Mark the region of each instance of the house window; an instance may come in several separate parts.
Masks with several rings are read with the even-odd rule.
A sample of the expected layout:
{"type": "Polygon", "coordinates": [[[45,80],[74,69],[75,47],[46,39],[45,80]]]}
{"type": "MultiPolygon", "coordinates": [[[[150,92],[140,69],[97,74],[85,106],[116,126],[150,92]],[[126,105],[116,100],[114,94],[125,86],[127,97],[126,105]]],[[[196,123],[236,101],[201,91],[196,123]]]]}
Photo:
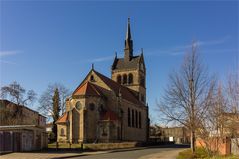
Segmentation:
{"type": "Polygon", "coordinates": [[[138,113],[136,109],[135,114],[135,123],[137,129],[138,127],[138,113]]]}
{"type": "Polygon", "coordinates": [[[130,111],[130,108],[128,108],[128,126],[131,127],[131,118],[130,113],[131,115],[130,111]]]}
{"type": "Polygon", "coordinates": [[[64,129],[65,128],[61,128],[61,136],[65,136],[64,129]]]}
{"type": "Polygon", "coordinates": [[[117,83],[121,84],[122,83],[122,79],[121,75],[118,75],[117,78],[117,83]]]}
{"type": "Polygon", "coordinates": [[[136,126],[135,125],[134,121],[135,117],[134,114],[134,110],[132,110],[132,127],[136,126]]]}
{"type": "Polygon", "coordinates": [[[133,74],[130,73],[128,77],[128,84],[132,84],[133,82],[133,74]]]}
{"type": "Polygon", "coordinates": [[[143,127],[141,125],[141,112],[139,112],[139,128],[143,127]]]}
{"type": "Polygon", "coordinates": [[[125,73],[123,76],[123,84],[127,84],[127,75],[125,73]]]}

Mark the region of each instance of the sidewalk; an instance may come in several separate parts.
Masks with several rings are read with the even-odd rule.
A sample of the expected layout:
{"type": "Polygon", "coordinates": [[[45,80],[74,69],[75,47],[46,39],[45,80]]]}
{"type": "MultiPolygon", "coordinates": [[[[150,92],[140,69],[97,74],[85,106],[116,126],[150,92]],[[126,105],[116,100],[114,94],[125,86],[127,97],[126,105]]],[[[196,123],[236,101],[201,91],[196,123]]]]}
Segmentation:
{"type": "Polygon", "coordinates": [[[139,147],[135,148],[119,149],[102,151],[86,152],[68,151],[61,150],[57,151],[53,151],[45,152],[47,151],[39,152],[17,152],[6,154],[0,156],[0,159],[50,159],[63,158],[67,158],[84,156],[93,155],[110,153],[114,152],[129,151],[137,150],[141,149],[145,149],[145,147],[139,147]]]}
{"type": "Polygon", "coordinates": [[[156,153],[140,157],[139,159],[176,159],[177,156],[179,152],[184,151],[181,149],[177,150],[174,150],[166,151],[158,153],[156,153]]]}
{"type": "MultiPolygon", "coordinates": [[[[117,149],[113,150],[101,151],[87,152],[59,150],[60,151],[53,151],[33,152],[18,152],[2,155],[1,154],[0,159],[53,159],[70,158],[77,157],[94,155],[101,154],[108,154],[112,153],[112,155],[115,155],[111,152],[124,152],[131,151],[133,152],[139,150],[146,150],[151,148],[149,147],[137,147],[137,148],[117,149]]],[[[185,150],[183,149],[170,150],[164,149],[165,150],[158,153],[155,153],[147,155],[145,155],[139,158],[140,159],[176,159],[176,157],[180,151],[185,150]]],[[[150,147],[153,148],[155,147],[150,147]]]]}
{"type": "Polygon", "coordinates": [[[108,151],[104,151],[90,152],[82,152],[76,153],[78,152],[71,152],[57,151],[55,152],[18,152],[2,155],[1,154],[0,159],[48,159],[61,158],[65,158],[76,157],[92,155],[99,154],[108,153],[108,151]]]}

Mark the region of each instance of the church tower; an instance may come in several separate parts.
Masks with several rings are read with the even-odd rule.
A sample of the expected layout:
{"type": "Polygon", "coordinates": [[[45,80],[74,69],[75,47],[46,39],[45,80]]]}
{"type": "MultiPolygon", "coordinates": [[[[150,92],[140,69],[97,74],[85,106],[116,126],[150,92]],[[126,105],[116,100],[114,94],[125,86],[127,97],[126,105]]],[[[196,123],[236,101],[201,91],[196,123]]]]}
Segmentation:
{"type": "Polygon", "coordinates": [[[142,103],[146,104],[146,81],[145,83],[146,75],[146,70],[144,60],[143,51],[142,49],[140,55],[134,56],[133,51],[133,42],[131,34],[130,23],[130,19],[128,18],[127,28],[126,35],[124,53],[124,57],[122,58],[118,58],[116,53],[115,58],[112,67],[112,80],[113,80],[127,87],[135,92],[135,94],[142,103]]]}

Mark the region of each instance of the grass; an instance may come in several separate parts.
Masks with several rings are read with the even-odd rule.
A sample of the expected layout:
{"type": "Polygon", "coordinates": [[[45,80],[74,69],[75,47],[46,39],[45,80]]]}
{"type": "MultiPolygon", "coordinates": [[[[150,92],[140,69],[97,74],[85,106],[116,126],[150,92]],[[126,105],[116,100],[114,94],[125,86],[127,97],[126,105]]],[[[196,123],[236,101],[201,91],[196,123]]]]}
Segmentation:
{"type": "MultiPolygon", "coordinates": [[[[197,148],[195,154],[193,155],[191,151],[191,149],[183,150],[185,151],[179,152],[179,153],[177,157],[177,159],[238,159],[239,157],[239,156],[230,155],[228,156],[224,156],[214,155],[212,156],[208,155],[207,151],[205,150],[207,149],[201,148],[197,148]]],[[[213,154],[212,152],[211,154],[213,154]]]]}
{"type": "Polygon", "coordinates": [[[177,157],[177,159],[189,159],[200,158],[204,158],[208,157],[208,155],[205,149],[201,148],[200,148],[196,149],[196,151],[194,155],[191,150],[192,149],[183,150],[185,151],[179,152],[179,153],[177,157]]]}
{"type": "MultiPolygon", "coordinates": [[[[59,143],[58,146],[59,149],[75,149],[92,150],[108,150],[117,149],[128,148],[132,148],[138,146],[136,145],[137,143],[135,142],[124,142],[120,143],[99,143],[95,144],[89,143],[81,145],[83,144],[71,144],[71,145],[68,143],[59,143]]],[[[56,149],[56,143],[50,143],[52,144],[48,144],[48,148],[51,149],[56,149]]]]}
{"type": "Polygon", "coordinates": [[[239,157],[239,156],[231,155],[229,156],[216,156],[208,158],[206,159],[238,159],[239,157]]]}
{"type": "Polygon", "coordinates": [[[137,147],[137,143],[135,142],[124,142],[120,143],[105,143],[89,144],[84,144],[84,149],[93,150],[110,150],[115,149],[130,148],[137,147]]]}
{"type": "MultiPolygon", "coordinates": [[[[68,143],[59,143],[58,146],[58,148],[67,149],[71,148],[74,149],[79,149],[83,146],[80,144],[71,144],[71,145],[68,143]]],[[[48,148],[52,149],[55,148],[56,148],[56,143],[50,143],[52,144],[48,144],[48,148]]]]}

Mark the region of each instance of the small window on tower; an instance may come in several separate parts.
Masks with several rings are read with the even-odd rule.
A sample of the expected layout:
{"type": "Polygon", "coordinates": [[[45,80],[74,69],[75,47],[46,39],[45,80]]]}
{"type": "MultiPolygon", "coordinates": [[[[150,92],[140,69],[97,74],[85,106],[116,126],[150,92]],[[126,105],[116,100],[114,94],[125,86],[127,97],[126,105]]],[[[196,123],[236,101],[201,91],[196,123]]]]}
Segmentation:
{"type": "Polygon", "coordinates": [[[123,84],[127,84],[127,75],[125,73],[123,76],[123,84]]]}
{"type": "Polygon", "coordinates": [[[128,77],[128,84],[132,84],[133,82],[133,74],[130,73],[128,77]]]}
{"type": "Polygon", "coordinates": [[[121,84],[122,83],[122,79],[121,75],[118,75],[117,78],[117,83],[121,84]]]}

